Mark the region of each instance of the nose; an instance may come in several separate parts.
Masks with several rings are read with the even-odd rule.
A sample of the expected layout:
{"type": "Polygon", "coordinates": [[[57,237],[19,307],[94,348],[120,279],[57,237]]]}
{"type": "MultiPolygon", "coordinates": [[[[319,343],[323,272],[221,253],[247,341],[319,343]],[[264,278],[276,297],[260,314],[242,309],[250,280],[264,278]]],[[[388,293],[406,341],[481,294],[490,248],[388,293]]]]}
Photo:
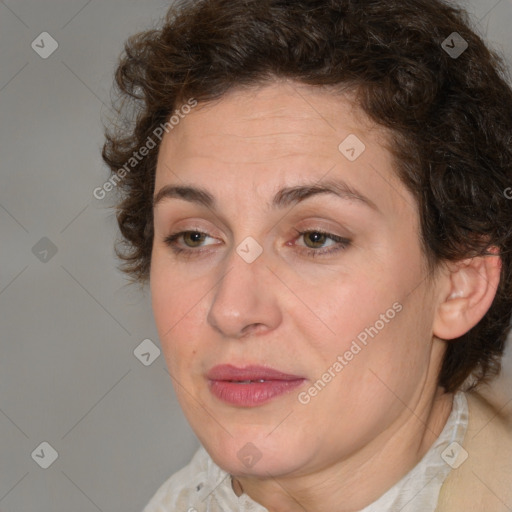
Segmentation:
{"type": "Polygon", "coordinates": [[[264,253],[251,263],[245,261],[234,251],[228,262],[227,271],[221,279],[215,291],[207,317],[208,324],[225,337],[239,339],[251,334],[260,334],[271,331],[279,325],[282,319],[282,313],[279,306],[276,294],[277,283],[275,277],[266,265],[264,253]]]}

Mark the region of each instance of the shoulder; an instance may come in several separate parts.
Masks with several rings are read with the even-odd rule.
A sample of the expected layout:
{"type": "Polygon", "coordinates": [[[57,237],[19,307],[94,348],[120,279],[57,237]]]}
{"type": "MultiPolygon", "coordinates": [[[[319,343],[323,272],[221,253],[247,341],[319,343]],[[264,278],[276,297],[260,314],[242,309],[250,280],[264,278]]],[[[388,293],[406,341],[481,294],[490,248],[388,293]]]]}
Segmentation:
{"type": "Polygon", "coordinates": [[[493,405],[481,394],[475,391],[466,394],[469,410],[469,421],[464,443],[471,452],[474,458],[486,466],[506,465],[512,470],[512,416],[506,413],[506,403],[500,408],[493,405]]]}
{"type": "Polygon", "coordinates": [[[467,452],[467,458],[459,467],[452,469],[442,488],[437,512],[452,512],[463,510],[470,512],[498,512],[510,510],[512,506],[512,417],[505,414],[505,406],[501,409],[495,407],[481,394],[477,391],[465,393],[468,403],[468,426],[462,447],[467,452]]]}
{"type": "Polygon", "coordinates": [[[173,512],[176,510],[186,512],[195,508],[194,506],[208,476],[209,456],[204,448],[200,447],[196,452],[189,463],[166,480],[158,489],[145,508],[143,512],[173,512]]]}

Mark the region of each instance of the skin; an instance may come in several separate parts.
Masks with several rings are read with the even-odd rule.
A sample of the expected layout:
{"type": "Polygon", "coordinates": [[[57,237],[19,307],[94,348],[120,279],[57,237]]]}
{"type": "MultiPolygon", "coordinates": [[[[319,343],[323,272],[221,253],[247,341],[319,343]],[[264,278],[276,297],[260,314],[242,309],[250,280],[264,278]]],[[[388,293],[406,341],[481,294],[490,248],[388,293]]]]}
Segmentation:
{"type": "Polygon", "coordinates": [[[277,82],[256,88],[230,92],[216,102],[198,105],[162,140],[156,174],[155,194],[165,185],[196,186],[207,190],[217,201],[216,209],[179,198],[164,198],[154,207],[154,234],[150,278],[153,311],[165,357],[181,406],[193,430],[216,463],[235,477],[234,491],[243,491],[271,511],[357,511],[377,499],[419,461],[439,435],[449,415],[453,396],[438,388],[436,381],[446,344],[435,335],[452,281],[447,272],[429,276],[419,238],[419,217],[413,197],[396,177],[386,132],[369,121],[349,97],[290,82],[277,82]],[[302,386],[256,408],[236,407],[220,401],[209,390],[206,374],[213,365],[229,363],[239,367],[254,363],[306,378],[302,386]],[[359,200],[327,194],[316,195],[279,210],[267,206],[280,188],[341,178],[375,204],[375,210],[359,200]],[[308,404],[299,403],[298,394],[308,390],[350,346],[353,340],[398,301],[402,309],[308,404]],[[321,230],[352,240],[348,246],[329,254],[313,256],[305,252],[337,247],[328,237],[316,250],[312,239],[295,232],[321,230]],[[194,253],[190,258],[176,253],[164,241],[168,235],[187,230],[207,233],[201,246],[182,236],[175,244],[194,253]],[[263,253],[250,265],[237,254],[236,247],[249,235],[262,246],[263,253]],[[350,133],[365,143],[366,150],[352,163],[337,148],[350,133]],[[259,461],[248,469],[236,454],[249,441],[262,453],[259,461]]]}

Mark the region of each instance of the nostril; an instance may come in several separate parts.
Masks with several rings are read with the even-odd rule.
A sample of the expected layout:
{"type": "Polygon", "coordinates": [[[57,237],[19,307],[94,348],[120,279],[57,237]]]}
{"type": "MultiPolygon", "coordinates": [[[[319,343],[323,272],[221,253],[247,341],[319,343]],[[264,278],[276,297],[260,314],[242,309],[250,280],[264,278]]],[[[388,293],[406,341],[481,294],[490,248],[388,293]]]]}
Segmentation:
{"type": "Polygon", "coordinates": [[[248,336],[252,334],[257,334],[261,331],[265,329],[266,327],[264,324],[260,323],[253,323],[243,328],[241,332],[242,332],[241,338],[248,336]]]}

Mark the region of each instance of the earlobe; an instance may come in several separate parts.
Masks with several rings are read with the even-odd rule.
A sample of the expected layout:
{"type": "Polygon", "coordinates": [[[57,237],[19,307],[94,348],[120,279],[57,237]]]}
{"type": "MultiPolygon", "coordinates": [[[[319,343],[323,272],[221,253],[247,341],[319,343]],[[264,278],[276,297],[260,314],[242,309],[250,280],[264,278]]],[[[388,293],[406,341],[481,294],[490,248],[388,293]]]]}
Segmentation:
{"type": "Polygon", "coordinates": [[[493,302],[500,279],[501,261],[498,248],[494,247],[489,251],[494,254],[480,256],[448,264],[446,273],[443,278],[445,281],[433,325],[433,334],[440,339],[448,340],[460,337],[476,325],[484,316],[493,302]]]}

